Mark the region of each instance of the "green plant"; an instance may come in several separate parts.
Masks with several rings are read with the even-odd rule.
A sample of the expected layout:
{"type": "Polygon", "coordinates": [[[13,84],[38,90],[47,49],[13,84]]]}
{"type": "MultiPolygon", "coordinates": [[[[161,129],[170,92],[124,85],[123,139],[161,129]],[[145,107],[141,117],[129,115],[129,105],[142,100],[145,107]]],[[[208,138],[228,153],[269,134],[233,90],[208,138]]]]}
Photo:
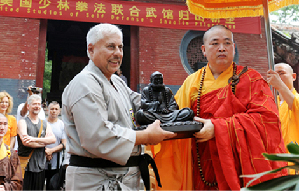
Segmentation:
{"type": "Polygon", "coordinates": [[[270,14],[272,17],[271,21],[272,23],[283,24],[287,24],[298,23],[299,7],[299,5],[295,5],[297,4],[293,5],[290,5],[282,8],[276,11],[271,12],[270,14]]]}
{"type": "Polygon", "coordinates": [[[291,175],[283,176],[266,181],[250,187],[247,186],[251,184],[251,183],[266,174],[274,173],[286,168],[291,169],[295,169],[297,172],[299,169],[299,147],[298,145],[293,143],[289,143],[287,146],[289,153],[270,154],[264,153],[263,152],[263,156],[269,160],[276,161],[292,162],[294,164],[292,165],[286,166],[276,169],[257,174],[251,175],[242,175],[241,177],[253,178],[247,185],[246,187],[241,189],[241,191],[254,190],[278,190],[276,191],[285,190],[299,190],[299,175],[291,175]]]}
{"type": "Polygon", "coordinates": [[[43,99],[45,99],[47,95],[50,91],[51,85],[52,69],[52,60],[48,60],[48,50],[46,47],[45,60],[45,65],[43,81],[43,96],[42,94],[43,99]]]}

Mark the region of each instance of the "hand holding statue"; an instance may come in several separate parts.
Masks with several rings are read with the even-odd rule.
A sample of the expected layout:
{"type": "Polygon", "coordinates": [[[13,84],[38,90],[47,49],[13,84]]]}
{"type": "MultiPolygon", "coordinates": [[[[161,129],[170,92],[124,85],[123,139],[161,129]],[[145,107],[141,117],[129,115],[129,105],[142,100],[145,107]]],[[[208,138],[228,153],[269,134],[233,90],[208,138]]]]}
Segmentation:
{"type": "Polygon", "coordinates": [[[209,140],[215,137],[214,126],[210,119],[205,119],[197,117],[194,117],[194,120],[200,122],[202,122],[204,124],[202,129],[198,132],[195,132],[194,134],[195,139],[196,137],[196,142],[204,142],[209,140]]]}
{"type": "Polygon", "coordinates": [[[168,139],[173,137],[177,135],[176,134],[172,132],[163,130],[160,126],[160,124],[161,124],[159,120],[155,120],[155,122],[154,123],[149,125],[144,131],[148,132],[148,141],[151,143],[148,145],[155,145],[159,143],[165,139],[168,139]]]}

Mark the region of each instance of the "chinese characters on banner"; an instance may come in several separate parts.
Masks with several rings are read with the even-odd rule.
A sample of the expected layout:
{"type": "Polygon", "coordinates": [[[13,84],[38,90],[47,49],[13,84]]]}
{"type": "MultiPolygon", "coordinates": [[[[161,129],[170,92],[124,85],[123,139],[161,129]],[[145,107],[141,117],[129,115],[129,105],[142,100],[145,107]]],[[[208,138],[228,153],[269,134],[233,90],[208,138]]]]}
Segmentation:
{"type": "Polygon", "coordinates": [[[108,23],[124,25],[134,25],[152,27],[180,29],[195,30],[206,30],[210,27],[217,24],[222,24],[228,27],[234,32],[257,34],[261,33],[260,17],[248,18],[214,19],[207,19],[191,14],[188,10],[187,6],[181,6],[177,5],[145,3],[130,1],[100,0],[102,1],[92,0],[79,1],[75,0],[0,0],[0,15],[5,16],[17,17],[50,19],[61,20],[68,20],[101,23],[108,23]]]}

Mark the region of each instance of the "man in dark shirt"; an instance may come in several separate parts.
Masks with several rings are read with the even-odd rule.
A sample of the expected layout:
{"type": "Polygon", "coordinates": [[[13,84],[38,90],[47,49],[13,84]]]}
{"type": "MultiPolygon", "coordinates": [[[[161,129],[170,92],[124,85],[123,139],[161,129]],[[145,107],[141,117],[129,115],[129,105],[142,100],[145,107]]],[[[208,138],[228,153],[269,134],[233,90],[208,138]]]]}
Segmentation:
{"type": "Polygon", "coordinates": [[[18,154],[20,158],[30,156],[29,161],[25,170],[23,185],[23,190],[42,190],[44,185],[45,179],[45,165],[46,161],[45,152],[45,146],[54,143],[56,139],[53,133],[50,125],[47,122],[39,120],[38,115],[41,109],[41,97],[38,95],[31,95],[28,99],[27,107],[29,114],[25,119],[21,119],[18,124],[18,154]]]}

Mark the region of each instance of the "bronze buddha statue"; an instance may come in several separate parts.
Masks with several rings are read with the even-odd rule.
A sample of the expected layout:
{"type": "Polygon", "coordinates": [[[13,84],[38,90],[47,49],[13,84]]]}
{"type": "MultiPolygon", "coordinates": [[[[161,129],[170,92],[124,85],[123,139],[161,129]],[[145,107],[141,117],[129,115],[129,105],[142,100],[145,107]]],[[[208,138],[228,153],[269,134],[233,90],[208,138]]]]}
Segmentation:
{"type": "Polygon", "coordinates": [[[147,125],[153,123],[156,119],[160,120],[162,124],[164,123],[175,122],[192,121],[194,116],[193,111],[189,108],[184,108],[180,110],[174,98],[174,96],[170,88],[166,87],[163,83],[163,74],[157,71],[150,75],[151,76],[149,85],[144,88],[142,92],[141,105],[141,109],[137,111],[135,116],[136,120],[139,125],[147,125]]]}

